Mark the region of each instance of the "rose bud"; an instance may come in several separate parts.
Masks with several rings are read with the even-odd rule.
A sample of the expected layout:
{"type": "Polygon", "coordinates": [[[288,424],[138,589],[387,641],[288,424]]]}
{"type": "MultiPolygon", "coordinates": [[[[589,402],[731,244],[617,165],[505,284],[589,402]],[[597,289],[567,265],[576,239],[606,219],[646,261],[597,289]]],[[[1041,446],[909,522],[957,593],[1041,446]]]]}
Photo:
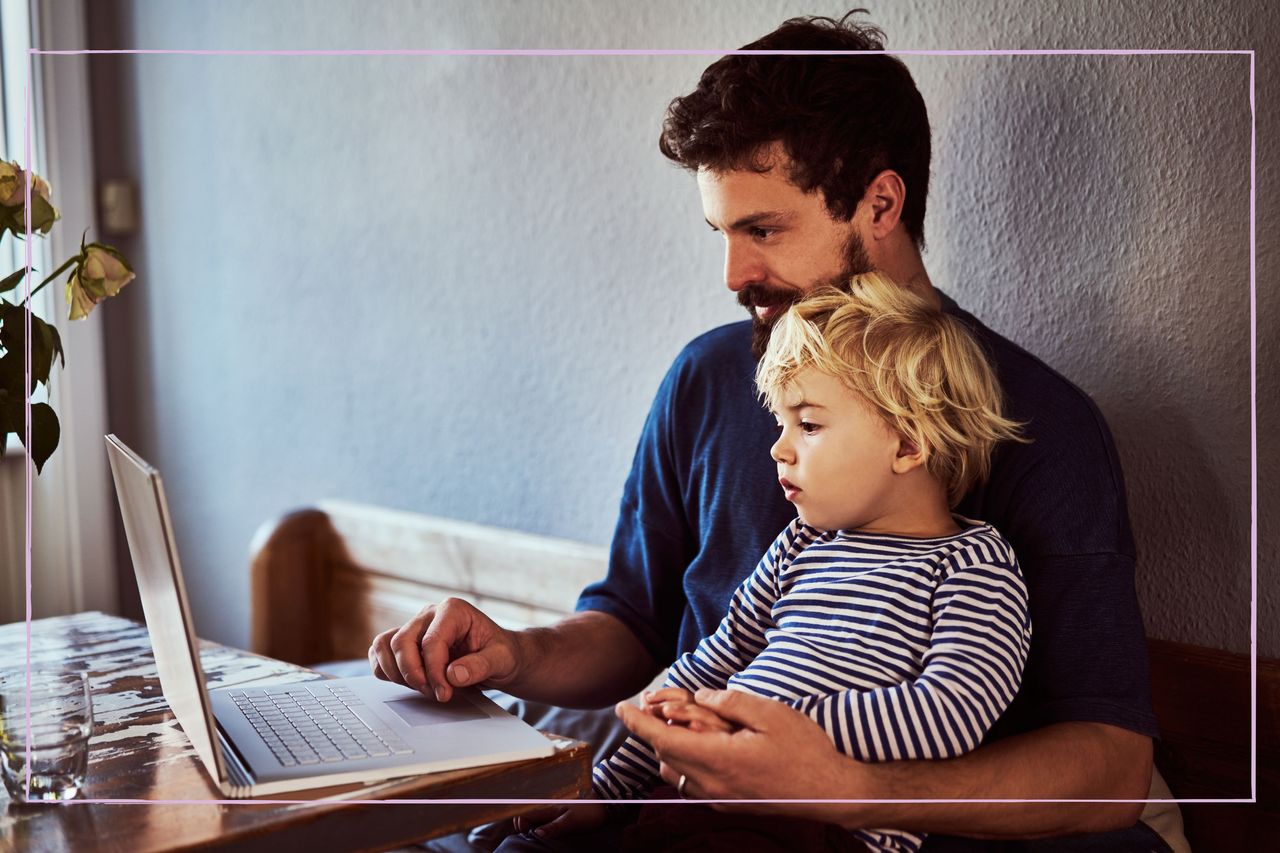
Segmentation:
{"type": "Polygon", "coordinates": [[[92,243],[85,247],[80,261],[73,270],[66,286],[66,299],[70,308],[69,319],[74,320],[86,318],[94,307],[106,298],[114,296],[136,276],[119,253],[111,247],[96,243],[92,243]]]}

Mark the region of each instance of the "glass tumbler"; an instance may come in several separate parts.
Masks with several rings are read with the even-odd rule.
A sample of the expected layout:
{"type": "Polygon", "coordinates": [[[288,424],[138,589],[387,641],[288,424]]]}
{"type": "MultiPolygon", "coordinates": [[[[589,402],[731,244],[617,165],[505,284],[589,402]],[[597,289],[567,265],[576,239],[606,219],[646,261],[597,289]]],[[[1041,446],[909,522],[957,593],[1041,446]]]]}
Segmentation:
{"type": "Polygon", "coordinates": [[[85,782],[88,760],[88,746],[93,727],[92,699],[87,675],[82,672],[37,669],[30,672],[23,670],[0,671],[0,773],[11,798],[20,801],[66,800],[75,797],[85,782]]]}

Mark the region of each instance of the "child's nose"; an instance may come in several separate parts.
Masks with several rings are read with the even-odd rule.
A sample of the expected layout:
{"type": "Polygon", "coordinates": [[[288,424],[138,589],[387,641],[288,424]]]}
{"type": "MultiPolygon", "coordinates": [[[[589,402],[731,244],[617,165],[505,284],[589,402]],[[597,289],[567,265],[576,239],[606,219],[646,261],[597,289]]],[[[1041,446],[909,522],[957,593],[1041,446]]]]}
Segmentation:
{"type": "Polygon", "coordinates": [[[780,435],[771,448],[770,454],[774,461],[781,464],[790,464],[794,459],[788,444],[784,442],[784,437],[780,435]]]}

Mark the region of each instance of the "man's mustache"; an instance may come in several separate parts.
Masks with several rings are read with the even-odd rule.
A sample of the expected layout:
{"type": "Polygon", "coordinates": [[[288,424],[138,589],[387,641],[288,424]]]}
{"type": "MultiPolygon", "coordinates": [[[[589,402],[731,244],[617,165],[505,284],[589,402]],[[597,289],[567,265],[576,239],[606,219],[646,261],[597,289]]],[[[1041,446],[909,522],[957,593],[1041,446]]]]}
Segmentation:
{"type": "Polygon", "coordinates": [[[750,311],[758,307],[769,307],[781,304],[791,304],[797,301],[802,294],[798,291],[787,288],[774,288],[757,284],[750,284],[743,287],[737,294],[737,299],[740,305],[750,311]]]}

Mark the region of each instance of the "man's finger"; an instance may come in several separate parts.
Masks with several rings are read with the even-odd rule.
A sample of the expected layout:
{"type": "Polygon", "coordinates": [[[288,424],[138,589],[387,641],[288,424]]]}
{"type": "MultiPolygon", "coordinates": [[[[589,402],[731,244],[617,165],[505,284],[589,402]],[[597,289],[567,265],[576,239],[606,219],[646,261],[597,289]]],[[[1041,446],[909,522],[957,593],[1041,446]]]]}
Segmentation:
{"type": "Polygon", "coordinates": [[[717,732],[709,733],[695,733],[682,726],[668,725],[665,720],[653,717],[649,713],[626,702],[615,705],[615,712],[629,730],[639,738],[649,743],[662,762],[675,764],[677,771],[674,779],[682,772],[692,773],[707,769],[709,758],[713,759],[724,746],[728,735],[717,732]]]}
{"type": "Polygon", "coordinates": [[[391,637],[396,632],[392,629],[376,636],[369,652],[370,662],[375,676],[394,683],[405,684],[390,646],[391,637]]]}
{"type": "Polygon", "coordinates": [[[574,819],[574,812],[572,808],[567,808],[559,816],[535,830],[535,834],[543,838],[550,839],[571,833],[576,829],[579,822],[574,819]]]}
{"type": "Polygon", "coordinates": [[[768,731],[772,720],[776,720],[778,714],[795,713],[786,705],[774,700],[736,690],[713,690],[702,688],[695,695],[697,704],[708,708],[722,718],[745,728],[760,732],[768,731]]]}
{"type": "MultiPolygon", "coordinates": [[[[420,691],[425,684],[425,676],[419,644],[423,634],[434,617],[435,607],[426,607],[392,634],[388,643],[393,660],[394,669],[401,677],[397,679],[391,671],[386,672],[393,680],[420,691]]],[[[384,661],[383,669],[388,669],[384,661]]],[[[383,656],[379,655],[380,662],[383,656]]]]}
{"type": "Polygon", "coordinates": [[[509,673],[510,665],[503,666],[508,657],[506,649],[494,644],[477,652],[460,657],[448,665],[447,674],[449,682],[454,686],[462,687],[480,684],[491,678],[499,669],[509,673]]]}
{"type": "Polygon", "coordinates": [[[446,599],[436,610],[435,616],[420,639],[420,652],[425,670],[426,685],[440,702],[447,702],[452,698],[453,688],[446,675],[446,668],[449,664],[451,651],[456,642],[466,636],[470,627],[469,604],[453,599],[446,599]]]}
{"type": "Polygon", "coordinates": [[[514,818],[513,823],[516,832],[527,832],[557,817],[563,810],[565,806],[546,806],[525,813],[514,818]]]}
{"type": "Polygon", "coordinates": [[[666,743],[666,737],[670,728],[663,719],[658,718],[624,700],[615,706],[615,713],[626,727],[635,735],[648,743],[656,750],[661,750],[661,744],[666,743]]]}
{"type": "Polygon", "coordinates": [[[665,718],[676,723],[687,724],[694,731],[718,731],[731,732],[734,728],[732,724],[705,706],[695,704],[676,702],[672,702],[662,705],[662,711],[665,718]]]}

